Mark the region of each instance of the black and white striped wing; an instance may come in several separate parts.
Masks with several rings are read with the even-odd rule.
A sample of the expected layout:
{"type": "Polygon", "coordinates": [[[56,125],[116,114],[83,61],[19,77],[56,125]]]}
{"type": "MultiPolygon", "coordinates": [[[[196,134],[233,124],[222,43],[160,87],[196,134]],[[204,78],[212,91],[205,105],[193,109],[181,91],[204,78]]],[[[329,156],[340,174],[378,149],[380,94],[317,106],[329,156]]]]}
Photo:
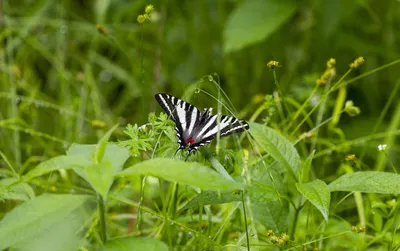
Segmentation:
{"type": "Polygon", "coordinates": [[[219,124],[218,121],[218,115],[203,114],[202,113],[203,117],[200,121],[202,122],[197,124],[194,130],[193,137],[195,141],[192,147],[196,150],[199,146],[202,146],[211,142],[217,135],[220,131],[220,137],[227,136],[234,133],[238,133],[249,129],[249,125],[246,121],[237,119],[238,118],[222,115],[221,114],[219,124]],[[204,116],[208,116],[205,118],[204,120],[204,116]]]}
{"type": "Polygon", "coordinates": [[[168,115],[174,121],[176,125],[175,129],[177,133],[178,141],[181,149],[185,148],[186,144],[186,139],[188,139],[192,133],[195,127],[196,123],[200,117],[202,113],[198,109],[192,105],[180,99],[170,95],[166,94],[156,94],[155,98],[157,101],[168,115]]]}

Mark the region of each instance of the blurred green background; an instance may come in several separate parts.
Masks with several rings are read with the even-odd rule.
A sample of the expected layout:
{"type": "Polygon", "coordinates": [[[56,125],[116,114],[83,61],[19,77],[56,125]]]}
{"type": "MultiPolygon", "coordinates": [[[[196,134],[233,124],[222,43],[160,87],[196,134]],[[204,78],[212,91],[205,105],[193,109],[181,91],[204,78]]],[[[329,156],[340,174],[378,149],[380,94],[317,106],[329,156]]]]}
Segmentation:
{"type": "MultiPolygon", "coordinates": [[[[275,86],[272,72],[265,66],[269,60],[276,60],[282,65],[275,70],[285,97],[304,102],[315,86],[315,82],[325,70],[328,58],[336,58],[336,81],[349,69],[349,65],[356,57],[363,56],[366,63],[351,73],[348,79],[398,59],[400,55],[400,2],[396,0],[379,1],[317,0],[292,1],[286,0],[192,0],[188,1],[172,0],[147,1],[131,0],[59,0],[5,0],[0,2],[0,148],[17,167],[62,153],[71,142],[94,143],[102,132],[92,128],[93,120],[105,123],[107,127],[119,122],[123,125],[130,123],[146,123],[149,112],[161,111],[153,97],[155,93],[164,92],[180,97],[186,93],[195,94],[195,88],[206,89],[216,96],[215,87],[199,82],[203,76],[214,73],[218,74],[220,84],[244,120],[248,119],[257,105],[257,97],[273,93],[275,86]],[[149,22],[139,25],[137,18],[150,3],[155,9],[149,22]]],[[[368,135],[400,78],[400,69],[398,64],[359,79],[348,86],[348,96],[362,111],[360,116],[353,119],[344,115],[339,124],[349,139],[368,135]]],[[[200,94],[190,100],[201,107],[216,106],[216,102],[200,94]]],[[[384,117],[380,130],[385,130],[397,105],[395,101],[389,107],[388,116],[384,117]]],[[[328,108],[333,108],[336,93],[332,93],[328,108]]]]}

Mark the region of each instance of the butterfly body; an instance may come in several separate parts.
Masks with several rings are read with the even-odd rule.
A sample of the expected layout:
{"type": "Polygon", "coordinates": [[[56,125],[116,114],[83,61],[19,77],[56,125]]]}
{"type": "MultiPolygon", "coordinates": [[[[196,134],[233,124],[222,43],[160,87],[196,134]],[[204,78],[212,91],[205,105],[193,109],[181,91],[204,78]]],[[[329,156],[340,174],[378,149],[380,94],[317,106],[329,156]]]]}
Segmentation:
{"type": "Polygon", "coordinates": [[[224,115],[211,115],[211,108],[205,109],[204,112],[200,112],[196,107],[180,99],[170,95],[161,93],[155,95],[155,98],[164,110],[176,124],[175,130],[177,134],[179,147],[178,151],[186,148],[187,147],[189,154],[188,156],[202,146],[211,142],[216,137],[219,131],[221,137],[230,135],[230,134],[244,131],[249,129],[249,125],[245,121],[232,117],[224,115]]]}

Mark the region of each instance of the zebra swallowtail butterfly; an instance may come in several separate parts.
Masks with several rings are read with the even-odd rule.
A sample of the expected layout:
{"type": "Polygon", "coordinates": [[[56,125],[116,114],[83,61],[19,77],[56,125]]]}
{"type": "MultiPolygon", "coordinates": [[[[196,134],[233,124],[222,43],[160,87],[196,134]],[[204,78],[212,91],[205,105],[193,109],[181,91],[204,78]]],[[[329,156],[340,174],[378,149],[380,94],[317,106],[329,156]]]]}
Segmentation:
{"type": "Polygon", "coordinates": [[[218,115],[211,115],[211,108],[204,109],[204,112],[200,112],[196,107],[180,99],[170,95],[161,93],[155,95],[155,98],[170,118],[174,121],[176,125],[175,129],[178,140],[179,147],[177,151],[185,149],[187,146],[189,154],[186,159],[200,147],[211,142],[217,135],[218,131],[220,132],[220,137],[227,136],[231,134],[241,132],[250,128],[246,121],[237,119],[237,118],[224,115],[221,115],[219,125],[218,122],[218,115]]]}

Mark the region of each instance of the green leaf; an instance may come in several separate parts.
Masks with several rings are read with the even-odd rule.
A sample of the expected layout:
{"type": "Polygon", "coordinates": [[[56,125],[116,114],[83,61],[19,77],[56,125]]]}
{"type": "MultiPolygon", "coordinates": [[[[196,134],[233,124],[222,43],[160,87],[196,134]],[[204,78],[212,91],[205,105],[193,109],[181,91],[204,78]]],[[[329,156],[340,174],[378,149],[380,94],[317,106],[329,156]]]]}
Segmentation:
{"type": "Polygon", "coordinates": [[[14,209],[5,216],[0,223],[0,250],[8,248],[13,248],[25,250],[42,250],[40,251],[52,250],[56,251],[61,250],[77,250],[85,233],[86,223],[90,223],[91,215],[96,208],[95,203],[90,196],[64,194],[66,195],[44,194],[24,203],[14,209]]]}
{"type": "Polygon", "coordinates": [[[20,200],[25,201],[35,197],[35,193],[33,189],[28,183],[22,182],[16,182],[19,180],[16,178],[5,178],[0,180],[0,202],[2,199],[11,200],[20,200]]]}
{"type": "Polygon", "coordinates": [[[247,189],[251,203],[250,206],[254,219],[266,226],[268,230],[269,228],[276,232],[287,232],[288,228],[289,205],[287,201],[282,199],[278,201],[278,195],[287,196],[287,185],[283,177],[278,171],[279,165],[264,166],[263,162],[255,166],[250,170],[252,179],[247,189]]]}
{"type": "MultiPolygon", "coordinates": [[[[122,168],[125,162],[129,156],[129,151],[126,149],[118,145],[109,143],[105,145],[105,149],[103,157],[101,163],[93,164],[93,162],[84,169],[79,169],[75,168],[74,171],[80,176],[88,182],[89,182],[94,189],[105,198],[113,182],[115,176],[122,168]]],[[[67,156],[80,156],[87,159],[90,162],[93,158],[93,154],[99,149],[97,145],[89,145],[73,144],[67,152],[67,156]]]]}
{"type": "Polygon", "coordinates": [[[288,172],[297,180],[299,176],[300,158],[295,148],[291,142],[274,130],[266,126],[256,123],[250,123],[250,132],[253,137],[260,147],[269,154],[270,154],[273,159],[284,165],[288,172]]]}
{"type": "Polygon", "coordinates": [[[149,175],[162,178],[166,180],[193,186],[206,190],[216,190],[220,189],[224,190],[233,189],[240,189],[241,185],[231,180],[230,181],[208,167],[195,162],[186,162],[179,160],[164,158],[160,158],[156,159],[153,159],[141,162],[130,167],[121,172],[120,175],[125,177],[141,175],[149,175]]]}
{"type": "Polygon", "coordinates": [[[222,192],[212,191],[205,191],[204,190],[203,195],[199,194],[191,200],[183,207],[179,210],[181,212],[188,209],[193,208],[197,208],[200,206],[200,202],[203,205],[211,205],[228,203],[236,201],[241,201],[242,199],[240,190],[235,190],[233,191],[226,191],[222,192]],[[203,198],[200,197],[203,196],[203,198]]]}
{"type": "Polygon", "coordinates": [[[114,239],[107,242],[106,245],[101,248],[100,251],[111,251],[130,250],[134,250],[157,251],[167,251],[169,250],[167,245],[161,241],[156,239],[148,238],[128,237],[126,238],[114,239]]]}
{"type": "Polygon", "coordinates": [[[303,163],[302,166],[302,175],[301,179],[303,182],[307,182],[309,179],[309,175],[312,162],[313,159],[315,154],[315,150],[312,151],[312,152],[303,163]]]}
{"type": "Polygon", "coordinates": [[[308,183],[297,183],[296,185],[299,192],[304,195],[304,197],[310,201],[322,214],[326,221],[328,221],[329,214],[330,198],[330,192],[326,183],[318,179],[308,183]]]}
{"type": "Polygon", "coordinates": [[[262,203],[254,202],[251,203],[251,210],[253,215],[256,220],[262,224],[267,228],[279,233],[286,232],[288,231],[289,211],[289,204],[285,199],[280,201],[271,201],[262,203]]]}
{"type": "Polygon", "coordinates": [[[229,17],[224,32],[224,52],[227,53],[239,50],[245,47],[263,40],[269,36],[291,17],[296,9],[296,1],[288,0],[248,0],[241,3],[232,13],[229,17]]]}
{"type": "Polygon", "coordinates": [[[227,179],[232,180],[234,180],[233,179],[225,169],[219,161],[219,160],[214,157],[212,157],[211,156],[210,161],[211,164],[218,173],[227,179]]]}
{"type": "Polygon", "coordinates": [[[116,124],[108,131],[107,131],[104,135],[99,141],[97,145],[95,157],[96,161],[96,163],[101,163],[103,159],[105,151],[106,151],[106,146],[110,137],[113,132],[119,125],[120,124],[116,124]]]}
{"type": "Polygon", "coordinates": [[[366,171],[364,172],[360,172],[345,174],[329,184],[328,186],[331,192],[334,191],[346,191],[353,192],[355,191],[369,193],[400,194],[400,175],[394,173],[371,171],[366,171]]]}
{"type": "MultiPolygon", "coordinates": [[[[102,162],[107,162],[111,163],[114,171],[114,175],[121,171],[125,162],[129,156],[129,151],[126,149],[116,144],[108,143],[106,146],[102,162]]],[[[87,144],[74,144],[67,150],[67,156],[82,156],[88,160],[92,165],[94,155],[98,145],[94,144],[89,145],[87,144]]]]}
{"type": "Polygon", "coordinates": [[[112,165],[110,162],[101,162],[103,163],[89,165],[89,166],[84,169],[85,176],[87,180],[92,186],[95,190],[98,193],[104,198],[106,198],[109,190],[114,180],[114,175],[112,165]]]}
{"type": "Polygon", "coordinates": [[[253,180],[250,186],[248,186],[247,190],[249,194],[251,202],[255,202],[260,203],[264,203],[277,200],[278,198],[276,193],[275,190],[272,185],[264,184],[260,182],[253,180]]]}
{"type": "Polygon", "coordinates": [[[61,169],[67,169],[77,167],[84,167],[92,163],[91,162],[91,161],[81,156],[66,156],[65,155],[61,156],[55,157],[41,163],[34,168],[25,175],[23,176],[23,180],[28,181],[38,176],[39,176],[61,169]]]}

